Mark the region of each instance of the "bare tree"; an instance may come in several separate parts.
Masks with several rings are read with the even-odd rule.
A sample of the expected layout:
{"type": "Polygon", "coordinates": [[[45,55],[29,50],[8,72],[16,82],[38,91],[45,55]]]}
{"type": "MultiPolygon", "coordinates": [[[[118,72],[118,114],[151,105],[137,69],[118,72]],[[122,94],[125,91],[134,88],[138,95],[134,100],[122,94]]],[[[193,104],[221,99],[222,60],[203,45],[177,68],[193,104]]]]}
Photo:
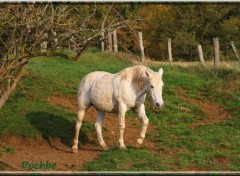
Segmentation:
{"type": "Polygon", "coordinates": [[[126,26],[129,20],[124,20],[118,17],[118,15],[113,15],[115,9],[113,10],[112,6],[108,7],[106,12],[103,16],[97,17],[96,12],[103,6],[98,6],[95,4],[56,4],[47,3],[43,4],[0,4],[0,51],[1,49],[0,58],[0,108],[2,107],[16,87],[22,76],[26,65],[32,57],[51,54],[56,54],[56,48],[68,48],[69,44],[77,53],[75,57],[70,57],[66,55],[67,59],[77,60],[84,50],[95,40],[99,38],[102,32],[108,32],[126,26]],[[47,42],[48,46],[48,52],[41,52],[40,47],[43,42],[47,42]],[[104,24],[104,31],[102,31],[101,25],[104,24]],[[107,19],[111,11],[111,19],[107,19]]]}
{"type": "Polygon", "coordinates": [[[46,8],[40,7],[42,8],[36,8],[32,5],[26,6],[19,4],[15,5],[9,4],[1,4],[0,9],[0,51],[1,49],[0,62],[1,65],[0,70],[0,108],[2,107],[16,87],[18,83],[23,75],[25,66],[28,62],[30,58],[35,57],[38,52],[34,53],[34,49],[38,46],[42,40],[43,36],[42,31],[38,31],[35,26],[37,22],[39,26],[43,26],[47,23],[41,18],[46,8]]]}

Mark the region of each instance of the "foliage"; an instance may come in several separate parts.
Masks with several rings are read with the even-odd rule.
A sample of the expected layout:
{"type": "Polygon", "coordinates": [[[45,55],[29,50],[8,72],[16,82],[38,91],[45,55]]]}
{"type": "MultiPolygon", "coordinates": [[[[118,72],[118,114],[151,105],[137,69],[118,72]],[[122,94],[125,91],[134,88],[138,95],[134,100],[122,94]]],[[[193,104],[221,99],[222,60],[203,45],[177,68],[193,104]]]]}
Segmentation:
{"type": "Polygon", "coordinates": [[[142,25],[142,28],[147,55],[154,59],[163,60],[168,57],[167,46],[167,38],[172,38],[173,57],[176,59],[181,59],[187,61],[196,59],[197,55],[196,50],[198,44],[202,44],[204,55],[207,60],[213,58],[212,46],[214,37],[219,37],[220,43],[220,48],[222,51],[222,57],[229,59],[234,57],[230,47],[230,41],[234,41],[239,49],[239,38],[240,18],[239,4],[206,4],[202,3],[200,4],[159,4],[157,5],[145,4],[140,8],[139,12],[144,18],[142,25]]]}

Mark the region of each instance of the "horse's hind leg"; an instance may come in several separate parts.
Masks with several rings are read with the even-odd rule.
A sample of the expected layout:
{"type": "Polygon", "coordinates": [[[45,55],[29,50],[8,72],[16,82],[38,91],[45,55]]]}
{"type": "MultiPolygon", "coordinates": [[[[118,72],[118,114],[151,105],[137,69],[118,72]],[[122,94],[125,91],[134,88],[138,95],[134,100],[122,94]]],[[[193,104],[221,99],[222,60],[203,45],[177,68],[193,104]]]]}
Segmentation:
{"type": "Polygon", "coordinates": [[[106,151],[107,147],[103,139],[102,132],[102,124],[105,116],[105,112],[103,111],[98,110],[97,113],[97,120],[95,124],[95,126],[98,138],[99,143],[102,147],[104,151],[105,149],[106,151]]]}
{"type": "Polygon", "coordinates": [[[78,151],[78,146],[79,132],[82,125],[82,123],[85,113],[85,108],[79,108],[78,113],[78,114],[76,122],[75,131],[75,135],[73,143],[72,151],[75,153],[79,152],[78,151]]]}

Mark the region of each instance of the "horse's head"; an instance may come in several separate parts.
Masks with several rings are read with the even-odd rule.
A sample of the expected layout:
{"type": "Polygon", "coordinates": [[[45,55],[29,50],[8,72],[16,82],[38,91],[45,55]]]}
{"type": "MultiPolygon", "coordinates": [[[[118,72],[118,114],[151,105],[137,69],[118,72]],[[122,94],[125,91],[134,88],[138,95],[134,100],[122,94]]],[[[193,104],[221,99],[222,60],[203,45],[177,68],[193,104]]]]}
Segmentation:
{"type": "Polygon", "coordinates": [[[146,74],[148,78],[148,82],[147,89],[153,101],[155,108],[159,110],[163,107],[164,101],[163,103],[162,92],[164,83],[163,82],[162,77],[163,73],[163,69],[161,67],[158,72],[152,72],[146,71],[146,74]]]}

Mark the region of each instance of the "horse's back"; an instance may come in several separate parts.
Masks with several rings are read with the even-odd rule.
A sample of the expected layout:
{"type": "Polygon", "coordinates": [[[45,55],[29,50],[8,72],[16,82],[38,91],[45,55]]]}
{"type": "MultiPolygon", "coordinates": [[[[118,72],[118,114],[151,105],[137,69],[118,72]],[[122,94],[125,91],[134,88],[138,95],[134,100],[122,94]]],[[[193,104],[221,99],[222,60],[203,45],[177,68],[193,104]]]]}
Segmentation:
{"type": "Polygon", "coordinates": [[[84,106],[82,105],[89,106],[91,104],[90,99],[90,91],[93,84],[96,80],[98,80],[105,75],[110,74],[111,73],[100,71],[94,71],[96,72],[92,72],[83,77],[83,78],[80,82],[78,90],[78,102],[79,106],[84,106]]]}
{"type": "Polygon", "coordinates": [[[92,85],[94,81],[98,79],[107,74],[109,74],[108,72],[98,71],[94,71],[96,72],[92,72],[83,77],[83,78],[80,83],[80,87],[92,85]]]}

